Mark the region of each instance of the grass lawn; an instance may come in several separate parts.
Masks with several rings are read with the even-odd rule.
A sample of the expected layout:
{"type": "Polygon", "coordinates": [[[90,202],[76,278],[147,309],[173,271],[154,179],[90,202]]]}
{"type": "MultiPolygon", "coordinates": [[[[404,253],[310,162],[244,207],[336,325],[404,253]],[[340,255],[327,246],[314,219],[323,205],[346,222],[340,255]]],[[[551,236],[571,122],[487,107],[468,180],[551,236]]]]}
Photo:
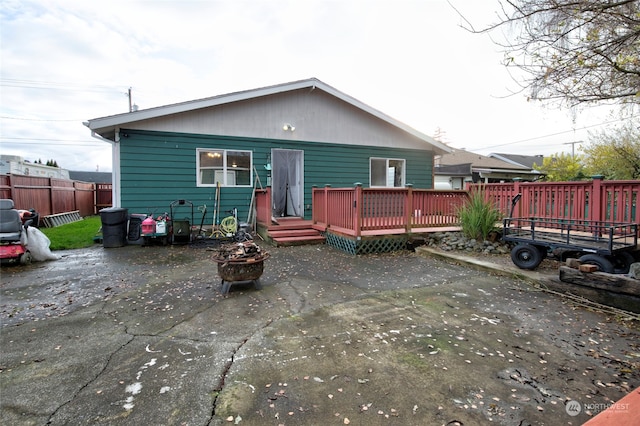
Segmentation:
{"type": "Polygon", "coordinates": [[[101,227],[101,220],[100,216],[89,216],[80,221],[67,224],[51,228],[39,228],[48,237],[51,242],[50,246],[50,250],[58,250],[84,248],[94,245],[94,237],[98,234],[101,227]]]}

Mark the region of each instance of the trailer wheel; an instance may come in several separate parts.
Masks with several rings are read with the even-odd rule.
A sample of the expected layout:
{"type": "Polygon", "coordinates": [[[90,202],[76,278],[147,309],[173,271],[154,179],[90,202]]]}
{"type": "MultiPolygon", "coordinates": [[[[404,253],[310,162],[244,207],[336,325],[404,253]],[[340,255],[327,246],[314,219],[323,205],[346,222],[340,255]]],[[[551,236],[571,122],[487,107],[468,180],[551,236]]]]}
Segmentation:
{"type": "Polygon", "coordinates": [[[511,251],[511,259],[515,265],[522,269],[532,270],[538,267],[544,258],[541,251],[538,247],[528,244],[517,244],[511,251]]]}
{"type": "Polygon", "coordinates": [[[614,269],[614,273],[623,274],[628,274],[631,264],[635,262],[635,257],[630,253],[625,251],[621,251],[606,257],[612,264],[614,269]]]}
{"type": "Polygon", "coordinates": [[[597,266],[600,272],[610,273],[614,273],[614,267],[612,263],[607,259],[602,256],[594,254],[587,254],[580,257],[579,260],[582,264],[588,264],[597,266]]]}

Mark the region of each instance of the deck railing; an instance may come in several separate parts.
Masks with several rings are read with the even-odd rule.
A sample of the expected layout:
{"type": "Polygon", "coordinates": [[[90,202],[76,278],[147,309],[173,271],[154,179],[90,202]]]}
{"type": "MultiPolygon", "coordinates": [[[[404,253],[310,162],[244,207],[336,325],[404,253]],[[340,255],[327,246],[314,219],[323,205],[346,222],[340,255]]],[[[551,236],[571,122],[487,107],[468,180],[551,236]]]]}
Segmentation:
{"type": "MultiPolygon", "coordinates": [[[[330,230],[354,237],[377,235],[432,232],[438,229],[459,227],[458,208],[467,201],[472,191],[482,191],[487,200],[492,200],[504,217],[511,216],[512,200],[516,194],[522,195],[513,212],[513,218],[560,219],[571,221],[597,221],[609,223],[640,223],[640,210],[637,205],[640,200],[640,181],[606,181],[596,179],[592,181],[576,182],[510,183],[470,185],[468,190],[447,190],[415,189],[410,186],[403,188],[364,188],[359,183],[350,188],[314,187],[312,191],[312,225],[319,230],[330,230]]],[[[271,223],[271,197],[270,188],[256,190],[257,221],[261,223],[271,223]]]]}
{"type": "Polygon", "coordinates": [[[506,216],[510,215],[512,198],[518,194],[522,195],[513,212],[513,217],[553,218],[571,220],[586,220],[616,223],[633,223],[640,224],[640,210],[637,205],[640,200],[640,181],[607,181],[597,178],[590,181],[568,182],[522,182],[487,184],[473,184],[468,187],[469,191],[483,191],[486,199],[493,201],[498,209],[506,216]]]}
{"type": "Polygon", "coordinates": [[[354,188],[332,188],[328,186],[321,188],[313,188],[312,197],[313,208],[312,219],[314,226],[323,229],[330,228],[335,231],[354,236],[420,232],[437,227],[458,226],[457,210],[468,198],[467,191],[453,190],[414,189],[410,186],[403,188],[364,188],[358,183],[354,188]]]}

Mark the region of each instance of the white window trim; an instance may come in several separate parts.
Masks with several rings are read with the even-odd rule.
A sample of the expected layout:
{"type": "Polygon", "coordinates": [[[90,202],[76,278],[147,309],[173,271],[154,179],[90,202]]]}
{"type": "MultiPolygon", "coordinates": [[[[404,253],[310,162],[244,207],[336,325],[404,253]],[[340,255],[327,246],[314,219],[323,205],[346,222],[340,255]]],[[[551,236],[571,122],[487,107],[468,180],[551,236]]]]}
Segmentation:
{"type": "Polygon", "coordinates": [[[374,157],[369,157],[369,183],[371,188],[403,188],[406,184],[406,159],[400,158],[375,157],[374,157]],[[384,186],[376,185],[371,184],[372,178],[371,174],[372,170],[372,160],[385,160],[386,162],[385,169],[388,173],[389,167],[389,161],[401,161],[403,164],[402,177],[402,181],[401,186],[398,187],[385,185],[384,186]]]}
{"type": "Polygon", "coordinates": [[[223,176],[223,182],[221,182],[221,186],[230,187],[253,187],[252,183],[254,178],[253,173],[253,151],[249,150],[233,149],[209,148],[196,148],[196,181],[197,187],[216,187],[216,184],[203,184],[201,181],[200,153],[205,152],[222,151],[223,159],[223,166],[222,170],[223,176]],[[243,185],[228,184],[227,180],[229,171],[233,171],[233,168],[227,165],[227,156],[228,152],[238,152],[249,153],[250,159],[250,164],[249,169],[250,177],[249,184],[243,185]]]}

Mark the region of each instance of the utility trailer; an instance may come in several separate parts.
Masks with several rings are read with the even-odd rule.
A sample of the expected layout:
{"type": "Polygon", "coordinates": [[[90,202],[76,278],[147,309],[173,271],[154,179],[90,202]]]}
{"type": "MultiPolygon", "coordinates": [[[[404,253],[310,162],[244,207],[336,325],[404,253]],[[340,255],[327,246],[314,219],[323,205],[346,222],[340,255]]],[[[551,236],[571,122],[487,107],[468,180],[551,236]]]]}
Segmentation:
{"type": "Polygon", "coordinates": [[[534,270],[548,256],[553,256],[563,261],[570,257],[578,258],[582,264],[596,265],[601,272],[614,273],[628,273],[630,265],[635,261],[635,255],[638,248],[638,224],[551,218],[518,218],[510,217],[503,219],[503,241],[517,243],[511,251],[511,258],[515,265],[522,269],[534,270]]]}

